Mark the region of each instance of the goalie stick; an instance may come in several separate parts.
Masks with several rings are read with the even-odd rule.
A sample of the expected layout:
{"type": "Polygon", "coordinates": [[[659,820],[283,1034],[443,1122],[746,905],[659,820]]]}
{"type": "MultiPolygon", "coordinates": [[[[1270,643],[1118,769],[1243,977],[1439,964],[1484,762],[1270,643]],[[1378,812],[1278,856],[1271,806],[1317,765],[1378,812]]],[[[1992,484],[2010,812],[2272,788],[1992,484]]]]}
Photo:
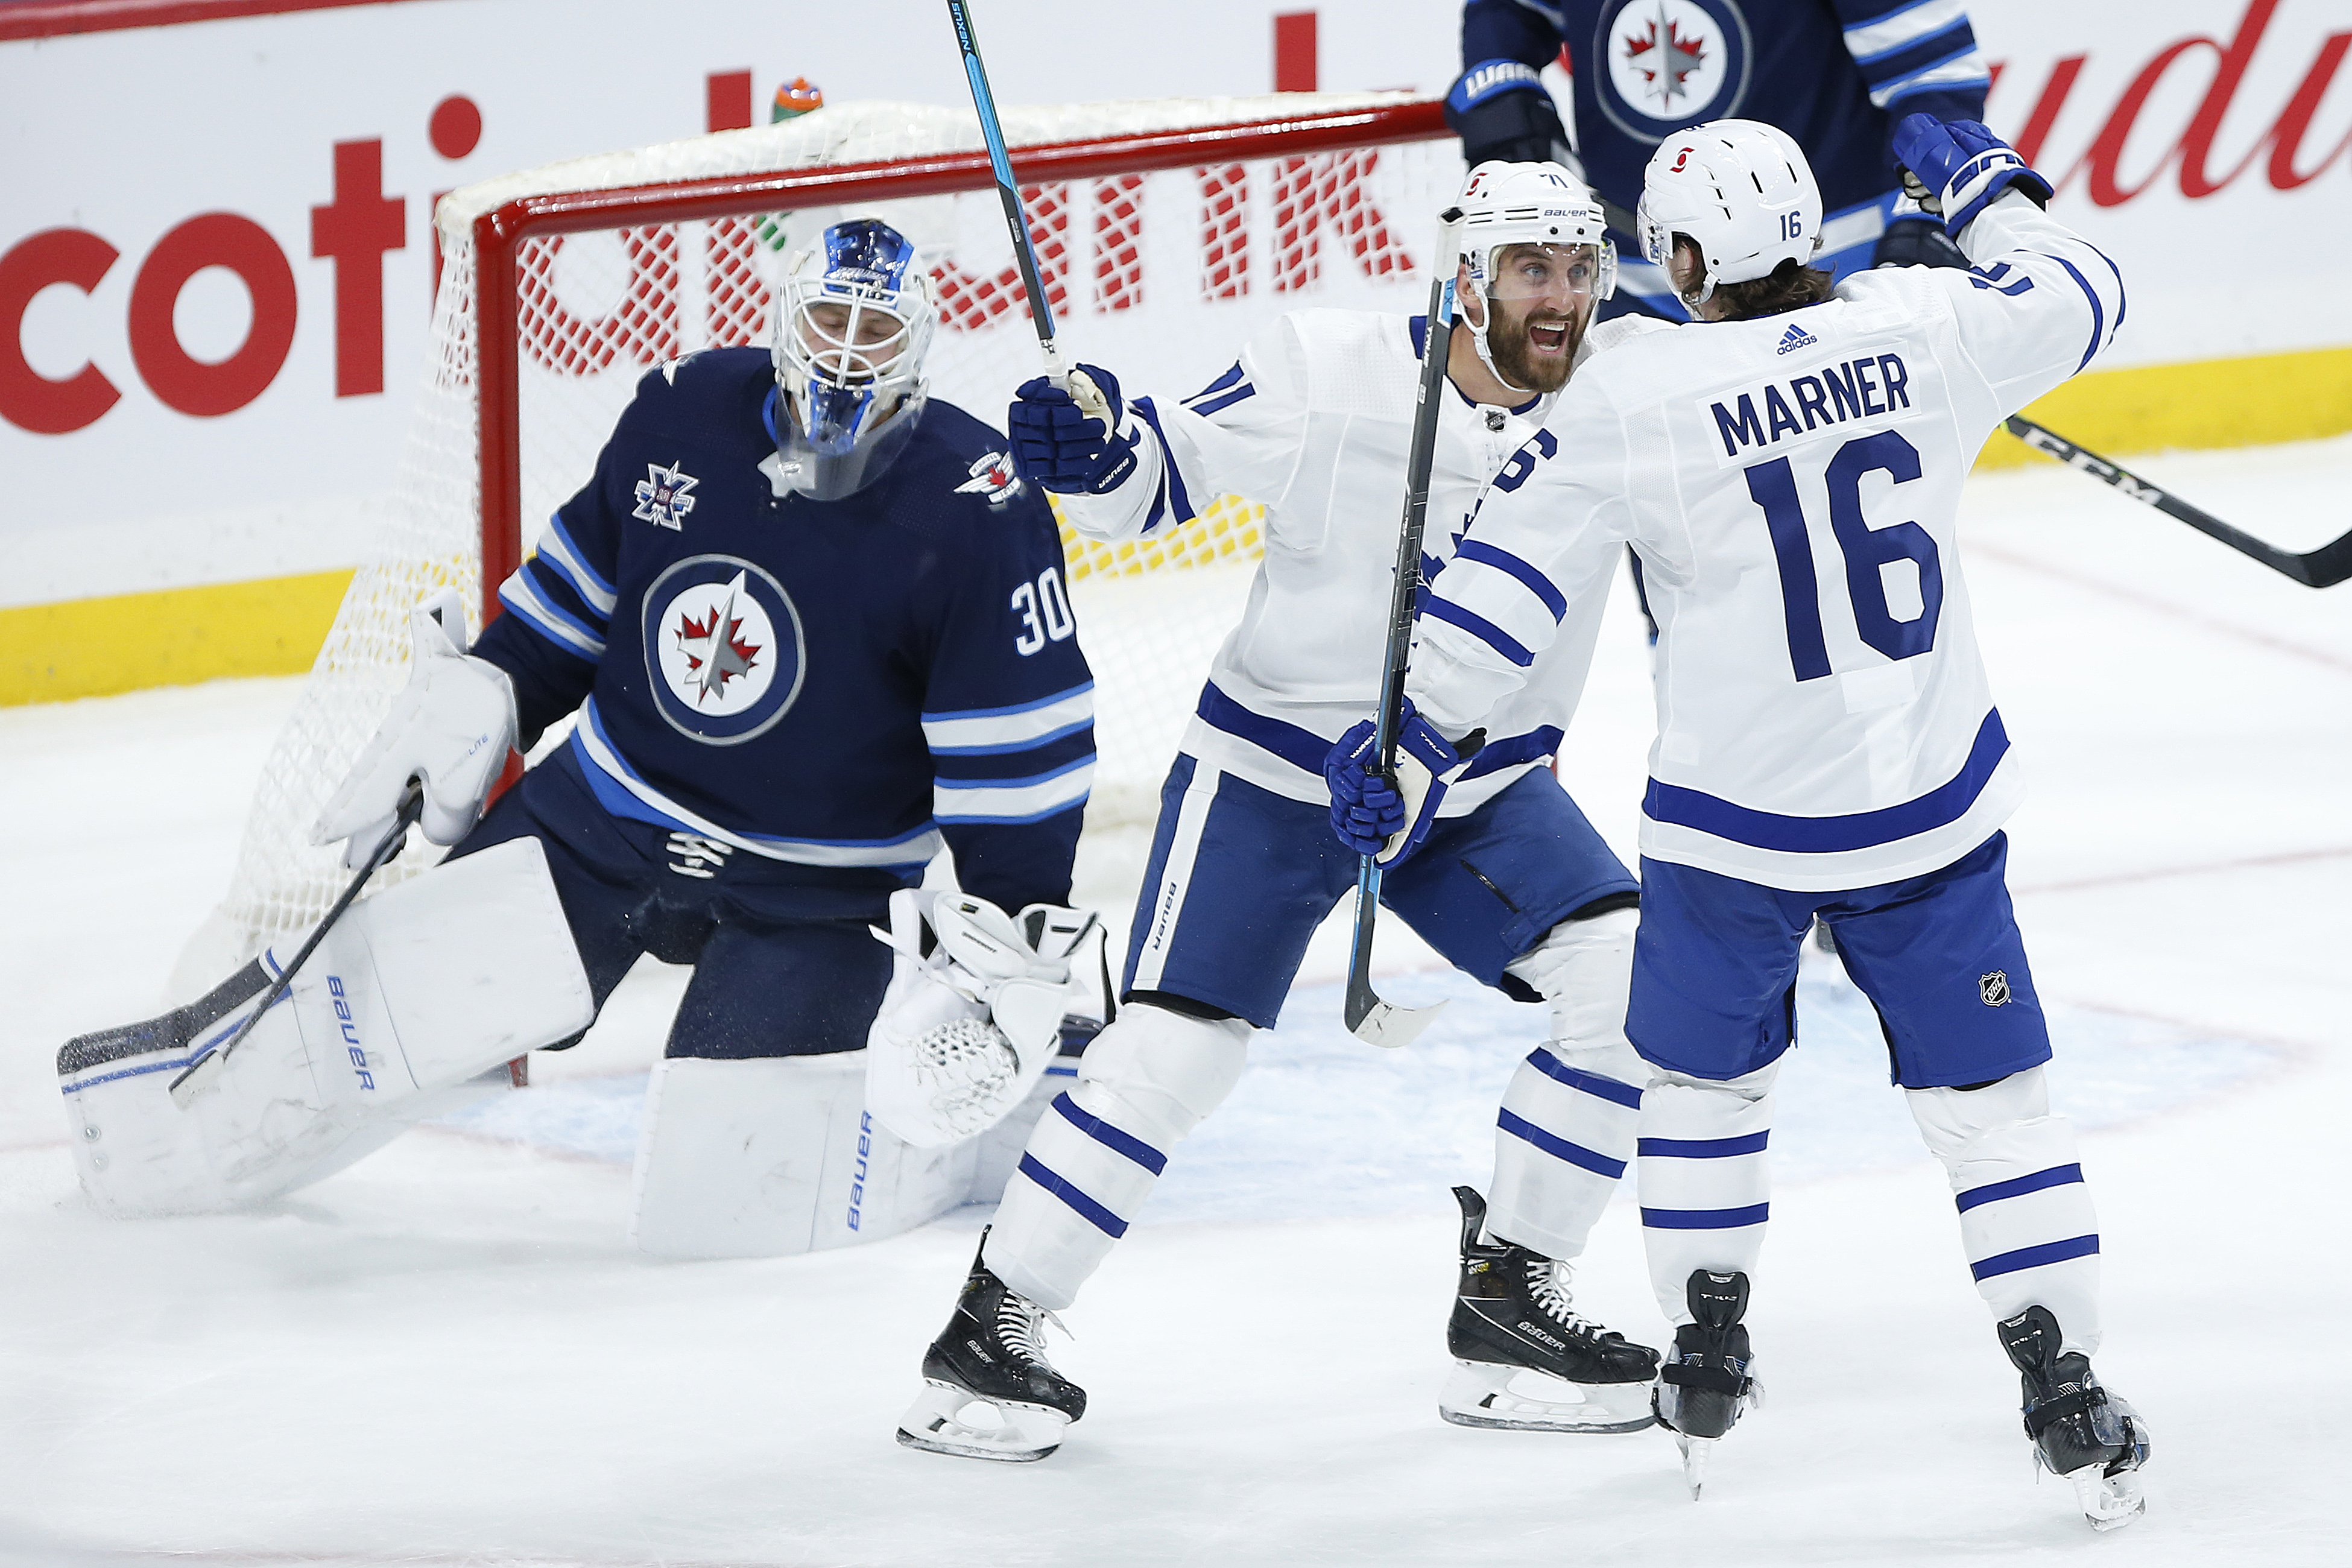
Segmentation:
{"type": "MultiPolygon", "coordinates": [[[[1431,470],[1451,340],[1453,288],[1459,265],[1459,207],[1440,215],[1440,241],[1428,308],[1424,358],[1418,384],[1392,589],[1381,703],[1375,720],[1374,752],[1378,775],[1393,783],[1397,738],[1408,668],[1431,470]]],[[[1444,1004],[1420,1009],[1403,1008],[1383,1001],[1370,986],[1370,968],[1382,870],[1372,855],[1360,858],[1345,1012],[1346,1026],[1360,1038],[1388,1048],[1406,1046],[1433,1021],[1444,1004]]]]}
{"type": "Polygon", "coordinates": [[[2295,554],[2258,540],[2027,418],[2018,415],[2006,420],[2006,428],[2029,447],[2108,484],[2132,499],[2149,505],[2305,585],[2318,589],[2336,585],[2352,576],[2352,531],[2312,551],[2295,554]]]}
{"type": "Polygon", "coordinates": [[[289,989],[294,978],[333,925],[352,905],[374,873],[400,853],[409,830],[420,817],[424,803],[422,786],[412,778],[401,797],[394,823],[355,877],[256,1004],[250,1015],[221,1046],[196,1059],[168,1086],[168,1094],[183,1110],[213,1088],[229,1056],[289,989]]]}

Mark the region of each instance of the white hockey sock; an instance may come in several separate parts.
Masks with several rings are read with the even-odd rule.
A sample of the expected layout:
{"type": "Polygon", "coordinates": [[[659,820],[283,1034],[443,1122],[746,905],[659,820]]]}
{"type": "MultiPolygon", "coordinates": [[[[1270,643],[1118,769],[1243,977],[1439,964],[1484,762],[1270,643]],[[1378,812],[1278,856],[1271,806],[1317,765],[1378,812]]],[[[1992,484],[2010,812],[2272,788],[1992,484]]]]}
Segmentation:
{"type": "Polygon", "coordinates": [[[986,1266],[1017,1293],[1051,1310],[1066,1309],[1133,1219],[1179,1141],[1226,1097],[1240,1075],[1251,1030],[1241,1019],[1207,1022],[1147,1005],[1130,1005],[1094,1039],[1080,1060],[1077,1083],[1055,1098],[1041,1119],[1006,1189],[982,1257],[986,1266]]]}
{"type": "Polygon", "coordinates": [[[2039,1066],[1980,1089],[1934,1089],[1906,1091],[1906,1099],[1927,1144],[1947,1168],[1956,1198],[1964,1246],[1977,1288],[2000,1321],[2038,1303],[2057,1315],[2065,1351],[2093,1353],[2099,1345],[2099,1242],[2095,1215],[2084,1178],[2071,1124],[2049,1113],[2046,1080],[2039,1066]]]}
{"type": "Polygon", "coordinates": [[[1693,1269],[1754,1274],[1769,1215],[1769,1173],[1767,1155],[1775,1063],[1740,1078],[1718,1082],[1664,1073],[1653,1079],[1643,1095],[1638,1145],[1640,1194],[1647,1258],[1656,1298],[1670,1324],[1691,1322],[1685,1287],[1693,1269]]]}
{"type": "Polygon", "coordinates": [[[1495,1167],[1486,1225],[1487,1235],[1561,1259],[1580,1257],[1591,1231],[1633,1155],[1645,1068],[1627,1046],[1570,1048],[1554,1045],[1536,1050],[1520,1065],[1507,1089],[1497,1119],[1495,1167]]]}

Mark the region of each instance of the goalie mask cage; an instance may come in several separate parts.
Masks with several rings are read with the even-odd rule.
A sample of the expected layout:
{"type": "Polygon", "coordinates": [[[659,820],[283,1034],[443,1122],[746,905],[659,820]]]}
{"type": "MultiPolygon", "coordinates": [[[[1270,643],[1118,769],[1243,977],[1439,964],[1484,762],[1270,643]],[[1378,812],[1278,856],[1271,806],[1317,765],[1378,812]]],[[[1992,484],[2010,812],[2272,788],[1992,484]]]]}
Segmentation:
{"type": "MultiPolygon", "coordinates": [[[[247,952],[320,918],[343,879],[336,849],[310,846],[308,829],[407,678],[409,609],[442,587],[460,588],[476,628],[554,510],[589,479],[604,438],[646,369],[706,347],[770,342],[775,278],[824,225],[858,212],[881,216],[914,241],[938,290],[941,320],[927,361],[931,393],[1002,428],[1005,403],[1041,363],[977,123],[969,110],[872,102],[832,106],[785,122],[551,165],[457,190],[436,212],[441,269],[427,359],[394,492],[295,709],[265,766],[215,937],[247,952]]],[[[1255,99],[1135,101],[1007,110],[1003,116],[1044,281],[1072,357],[1110,367],[1127,393],[1166,403],[1195,394],[1228,366],[1254,330],[1285,311],[1313,305],[1419,310],[1434,217],[1457,194],[1465,168],[1436,102],[1400,94],[1284,94],[1255,99]]],[[[1087,832],[1146,824],[1217,645],[1238,618],[1261,544],[1255,507],[1196,498],[1197,519],[1109,547],[1065,534],[1068,606],[1039,595],[1046,634],[1068,636],[1072,612],[1097,679],[1098,755],[1087,832]]],[[[385,877],[413,874],[442,852],[415,842],[385,877]]]]}

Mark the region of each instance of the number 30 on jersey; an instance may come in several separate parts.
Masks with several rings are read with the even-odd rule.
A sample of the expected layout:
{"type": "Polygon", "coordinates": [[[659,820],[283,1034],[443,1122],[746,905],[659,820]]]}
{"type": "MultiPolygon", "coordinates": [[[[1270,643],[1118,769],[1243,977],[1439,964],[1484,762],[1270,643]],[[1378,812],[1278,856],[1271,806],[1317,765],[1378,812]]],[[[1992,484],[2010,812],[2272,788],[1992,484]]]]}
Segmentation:
{"type": "Polygon", "coordinates": [[[1032,583],[1024,582],[1011,594],[1010,605],[1021,622],[1015,639],[1015,652],[1025,658],[1035,654],[1051,641],[1066,640],[1075,633],[1075,618],[1057,567],[1049,567],[1032,583]]]}

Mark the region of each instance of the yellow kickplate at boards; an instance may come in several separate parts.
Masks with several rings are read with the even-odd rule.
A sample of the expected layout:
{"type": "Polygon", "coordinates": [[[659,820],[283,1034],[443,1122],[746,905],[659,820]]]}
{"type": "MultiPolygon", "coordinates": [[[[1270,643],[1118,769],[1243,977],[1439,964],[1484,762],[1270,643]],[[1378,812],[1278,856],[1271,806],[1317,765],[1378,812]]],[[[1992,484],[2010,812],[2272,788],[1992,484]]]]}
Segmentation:
{"type": "Polygon", "coordinates": [[[226,678],[299,673],[310,668],[352,575],[341,571],[0,609],[0,707],[61,700],[226,678]]]}
{"type": "MultiPolygon", "coordinates": [[[[2234,447],[2320,438],[2352,430],[2352,347],[2085,373],[2022,410],[2025,416],[2101,455],[2119,457],[2177,448],[2234,447]]],[[[1979,469],[2051,461],[2003,431],[1990,439],[1976,465],[1979,469]]]]}

